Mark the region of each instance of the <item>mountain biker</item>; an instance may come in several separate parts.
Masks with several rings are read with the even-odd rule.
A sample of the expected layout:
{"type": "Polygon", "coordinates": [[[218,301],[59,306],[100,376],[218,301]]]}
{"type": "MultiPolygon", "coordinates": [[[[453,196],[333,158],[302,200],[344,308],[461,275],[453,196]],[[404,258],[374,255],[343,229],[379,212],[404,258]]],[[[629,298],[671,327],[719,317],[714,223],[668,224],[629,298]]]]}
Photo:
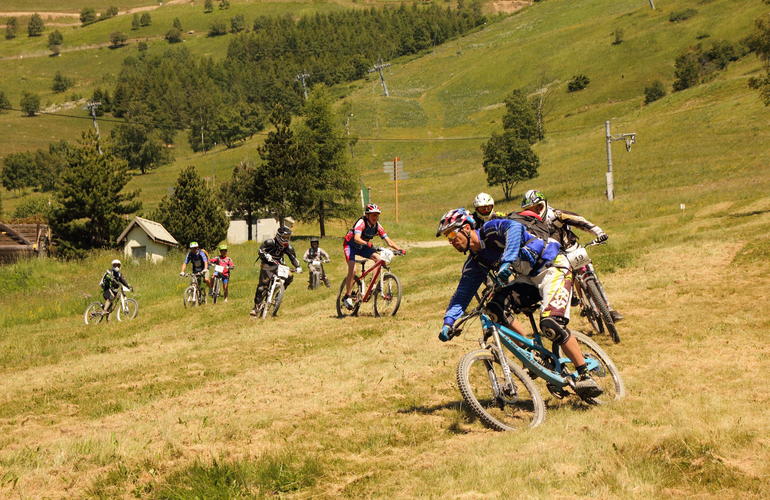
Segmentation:
{"type": "Polygon", "coordinates": [[[483,224],[489,220],[505,217],[505,214],[494,212],[494,200],[488,193],[480,192],[475,198],[473,204],[475,209],[472,215],[475,224],[474,229],[480,229],[483,224]]]}
{"type": "Polygon", "coordinates": [[[381,257],[375,252],[371,240],[377,235],[386,242],[388,246],[403,254],[407,253],[388,237],[386,230],[378,222],[381,211],[377,205],[371,203],[367,205],[363,216],[359,218],[344,238],[343,249],[348,267],[346,279],[346,291],[343,297],[343,303],[347,309],[353,309],[354,304],[350,296],[355,273],[355,256],[377,261],[381,257]]]}
{"type": "MultiPolygon", "coordinates": [[[[301,273],[302,269],[297,259],[295,250],[290,243],[290,239],[292,232],[288,227],[280,226],[274,238],[265,240],[260,247],[257,260],[262,260],[259,282],[255,292],[254,301],[254,307],[249,314],[253,316],[258,316],[257,309],[259,304],[263,299],[268,290],[270,283],[278,269],[278,265],[283,263],[283,256],[287,256],[294,267],[294,272],[301,273]]],[[[284,290],[293,282],[293,276],[289,276],[284,283],[284,290]]]]}
{"type": "MultiPolygon", "coordinates": [[[[327,252],[320,248],[319,243],[319,237],[311,237],[310,242],[310,246],[303,256],[303,260],[310,265],[312,261],[317,260],[320,262],[321,279],[327,287],[330,287],[330,283],[326,275],[323,263],[330,262],[330,258],[327,252]]],[[[309,277],[308,288],[310,288],[310,283],[312,273],[309,273],[309,277]]]]}
{"type": "MultiPolygon", "coordinates": [[[[549,205],[545,196],[542,192],[535,190],[530,190],[525,193],[521,203],[522,208],[536,213],[548,224],[552,234],[561,244],[563,249],[567,251],[575,249],[578,244],[578,238],[572,230],[573,227],[592,233],[598,243],[606,241],[609,237],[602,229],[585,218],[573,212],[553,208],[549,205]]],[[[624,318],[622,314],[614,309],[610,304],[602,284],[597,275],[597,282],[607,302],[611,317],[614,322],[619,322],[624,318]]]]}
{"type": "Polygon", "coordinates": [[[180,276],[184,276],[187,264],[192,263],[192,273],[198,275],[200,285],[200,278],[204,281],[209,288],[211,287],[208,268],[209,264],[208,254],[200,248],[198,242],[192,241],[189,245],[189,250],[181,267],[180,276]]]}
{"type": "MultiPolygon", "coordinates": [[[[573,362],[579,375],[574,390],[583,397],[596,397],[603,391],[590,376],[580,346],[566,327],[569,320],[569,312],[571,288],[570,273],[563,270],[566,257],[560,252],[560,245],[554,240],[544,241],[528,232],[523,224],[510,219],[494,219],[485,223],[480,230],[473,230],[473,217],[463,208],[448,211],[441,219],[437,231],[437,236],[444,235],[458,252],[470,253],[463,267],[459,284],[445,312],[444,325],[439,335],[441,342],[452,339],[452,326],[463,313],[490,270],[497,270],[499,282],[506,283],[514,271],[517,275],[515,281],[535,286],[538,290],[542,301],[540,323],[540,328],[544,336],[553,340],[573,362]]],[[[504,303],[510,292],[495,297],[490,305],[498,319],[504,320],[504,303]]]]}
{"type": "Polygon", "coordinates": [[[121,261],[116,259],[111,262],[111,269],[107,270],[102,277],[99,284],[102,289],[102,294],[104,299],[103,312],[106,313],[109,311],[112,300],[121,287],[119,286],[124,286],[133,291],[133,287],[130,286],[121,272],[121,261]]]}
{"type": "Polygon", "coordinates": [[[231,258],[227,256],[228,250],[228,246],[225,244],[220,244],[218,248],[220,252],[219,256],[216,256],[210,259],[210,264],[215,266],[220,264],[224,268],[222,272],[223,296],[225,302],[228,301],[230,270],[234,269],[235,265],[231,258]]]}

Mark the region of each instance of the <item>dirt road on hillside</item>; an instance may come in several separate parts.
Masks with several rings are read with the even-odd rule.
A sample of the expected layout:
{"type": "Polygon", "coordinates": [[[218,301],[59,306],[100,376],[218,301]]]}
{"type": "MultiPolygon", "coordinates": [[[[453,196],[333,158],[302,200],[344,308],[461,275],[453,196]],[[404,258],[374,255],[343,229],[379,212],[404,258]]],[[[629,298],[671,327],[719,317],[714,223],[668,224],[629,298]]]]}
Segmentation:
{"type": "MultiPolygon", "coordinates": [[[[65,17],[70,17],[79,18],[80,12],[35,11],[4,11],[0,10],[0,15],[6,17],[27,17],[36,14],[40,15],[43,19],[49,19],[65,17]]],[[[145,6],[128,9],[123,11],[119,11],[118,15],[123,15],[155,10],[164,6],[188,3],[192,3],[192,0],[170,0],[162,4],[145,6]]]]}

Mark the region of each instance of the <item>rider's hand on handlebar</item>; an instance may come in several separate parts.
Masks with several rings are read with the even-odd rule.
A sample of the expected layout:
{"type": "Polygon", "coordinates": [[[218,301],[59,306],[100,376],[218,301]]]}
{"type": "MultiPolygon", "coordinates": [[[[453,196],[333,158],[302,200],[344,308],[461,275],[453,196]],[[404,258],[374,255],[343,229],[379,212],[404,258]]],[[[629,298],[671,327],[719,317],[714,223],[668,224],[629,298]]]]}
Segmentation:
{"type": "Polygon", "coordinates": [[[506,284],[513,271],[509,262],[505,262],[500,267],[497,275],[498,279],[501,284],[506,284]]]}
{"type": "Polygon", "coordinates": [[[453,336],[452,331],[452,327],[449,325],[444,325],[441,330],[438,336],[439,340],[443,342],[450,341],[453,336]]]}
{"type": "Polygon", "coordinates": [[[300,274],[302,273],[302,268],[298,266],[295,270],[294,272],[300,274]]]}
{"type": "Polygon", "coordinates": [[[605,233],[602,233],[596,237],[595,242],[598,244],[602,243],[608,240],[609,236],[605,233]]]}
{"type": "Polygon", "coordinates": [[[273,263],[274,260],[272,256],[273,255],[267,254],[264,255],[264,260],[269,263],[273,263]]]}

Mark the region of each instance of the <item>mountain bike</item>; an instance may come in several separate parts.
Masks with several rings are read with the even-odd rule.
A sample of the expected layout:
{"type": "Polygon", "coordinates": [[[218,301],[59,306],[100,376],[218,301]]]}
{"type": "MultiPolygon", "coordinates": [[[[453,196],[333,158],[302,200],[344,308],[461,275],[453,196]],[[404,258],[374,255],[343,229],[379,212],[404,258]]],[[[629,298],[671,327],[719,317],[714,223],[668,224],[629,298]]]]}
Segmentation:
{"type": "Polygon", "coordinates": [[[108,321],[112,312],[115,311],[116,320],[118,321],[134,319],[138,313],[138,303],[135,299],[126,297],[125,293],[132,289],[121,285],[120,289],[118,290],[113,298],[107,311],[104,310],[104,304],[99,302],[94,302],[88,305],[84,313],[84,320],[85,324],[97,324],[103,321],[108,321]]]}
{"type": "Polygon", "coordinates": [[[219,296],[221,295],[223,286],[223,282],[225,267],[221,265],[214,265],[214,272],[212,278],[212,286],[211,291],[212,299],[212,303],[216,304],[219,296]]]}
{"type": "Polygon", "coordinates": [[[190,278],[190,284],[183,293],[183,303],[186,308],[191,308],[196,306],[205,304],[206,300],[206,295],[202,287],[201,282],[203,278],[204,272],[202,271],[198,273],[187,273],[183,275],[190,278]]]}
{"type": "Polygon", "coordinates": [[[346,286],[346,280],[342,281],[336,303],[337,317],[357,316],[362,303],[367,302],[374,296],[374,316],[379,317],[388,315],[394,316],[399,309],[402,295],[400,281],[396,275],[390,272],[390,263],[395,255],[404,255],[399,251],[395,252],[386,248],[377,248],[376,252],[381,257],[367,271],[365,267],[367,260],[355,260],[361,264],[361,275],[355,275],[350,297],[354,304],[352,309],[348,309],[343,302],[346,286]],[[364,292],[367,276],[370,276],[369,284],[364,292]]]}
{"type": "MultiPolygon", "coordinates": [[[[560,346],[555,344],[549,350],[543,343],[543,337],[533,317],[540,307],[540,293],[533,285],[514,282],[503,286],[487,286],[479,298],[479,306],[458,320],[450,333],[451,337],[461,334],[463,324],[474,318],[479,317],[483,333],[479,343],[481,348],[464,355],[457,366],[457,380],[462,395],[474,414],[488,426],[499,431],[505,431],[537,426],[544,421],[546,411],[543,399],[533,379],[543,378],[548,390],[554,397],[561,399],[571,394],[578,376],[576,369],[569,358],[560,353],[560,346]],[[509,312],[516,314],[523,313],[528,317],[534,333],[532,338],[521,335],[503,324],[493,321],[486,307],[497,293],[510,295],[509,312]],[[523,368],[513,363],[505,351],[510,353],[523,364],[523,368]]],[[[580,398],[588,404],[594,405],[624,398],[625,390],[621,376],[611,359],[596,343],[582,333],[572,332],[582,349],[589,372],[604,392],[601,396],[580,398]]]]}
{"type": "Polygon", "coordinates": [[[595,332],[601,334],[607,331],[614,342],[619,344],[620,338],[616,326],[612,318],[607,300],[594,269],[592,262],[587,253],[586,248],[600,243],[593,241],[583,246],[579,246],[575,249],[566,253],[567,258],[573,271],[573,305],[580,306],[580,315],[586,318],[595,332]]]}
{"type": "Polygon", "coordinates": [[[285,291],[284,283],[289,278],[291,271],[289,267],[279,263],[276,271],[272,277],[266,292],[256,309],[258,318],[265,319],[269,313],[275,317],[281,305],[285,291]]]}
{"type": "MultiPolygon", "coordinates": [[[[309,279],[309,288],[313,290],[317,289],[322,281],[322,263],[329,262],[328,260],[321,261],[320,259],[314,259],[308,263],[309,279]]],[[[327,287],[330,287],[328,277],[323,281],[327,287]]]]}

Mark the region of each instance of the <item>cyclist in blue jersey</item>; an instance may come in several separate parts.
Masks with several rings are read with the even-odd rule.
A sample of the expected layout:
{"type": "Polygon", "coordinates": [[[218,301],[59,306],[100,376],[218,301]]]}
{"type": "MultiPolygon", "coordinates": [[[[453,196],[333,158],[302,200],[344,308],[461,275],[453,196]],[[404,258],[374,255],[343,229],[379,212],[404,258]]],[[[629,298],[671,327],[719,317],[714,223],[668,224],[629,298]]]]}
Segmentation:
{"type": "Polygon", "coordinates": [[[180,276],[184,276],[188,262],[192,265],[192,273],[199,275],[209,288],[211,287],[208,268],[209,264],[209,260],[206,252],[202,250],[197,242],[194,241],[189,244],[189,251],[184,260],[181,267],[180,276]]]}
{"type": "MultiPolygon", "coordinates": [[[[462,208],[448,211],[440,221],[436,236],[444,235],[457,251],[470,254],[463,267],[459,284],[445,312],[444,324],[439,335],[441,342],[452,339],[452,326],[462,315],[490,270],[497,270],[498,280],[505,284],[514,272],[518,281],[535,286],[539,291],[542,302],[540,328],[544,336],[553,340],[573,362],[579,374],[575,389],[582,397],[596,397],[603,392],[591,377],[578,343],[566,327],[568,322],[571,288],[570,273],[562,272],[564,255],[560,253],[560,244],[554,240],[545,241],[529,233],[524,225],[516,221],[507,219],[494,219],[487,222],[478,230],[472,229],[475,222],[467,210],[462,208]]],[[[498,306],[489,308],[501,323],[506,322],[504,305],[505,297],[496,297],[493,301],[498,306]]],[[[517,331],[521,330],[520,325],[514,325],[517,331]]]]}

